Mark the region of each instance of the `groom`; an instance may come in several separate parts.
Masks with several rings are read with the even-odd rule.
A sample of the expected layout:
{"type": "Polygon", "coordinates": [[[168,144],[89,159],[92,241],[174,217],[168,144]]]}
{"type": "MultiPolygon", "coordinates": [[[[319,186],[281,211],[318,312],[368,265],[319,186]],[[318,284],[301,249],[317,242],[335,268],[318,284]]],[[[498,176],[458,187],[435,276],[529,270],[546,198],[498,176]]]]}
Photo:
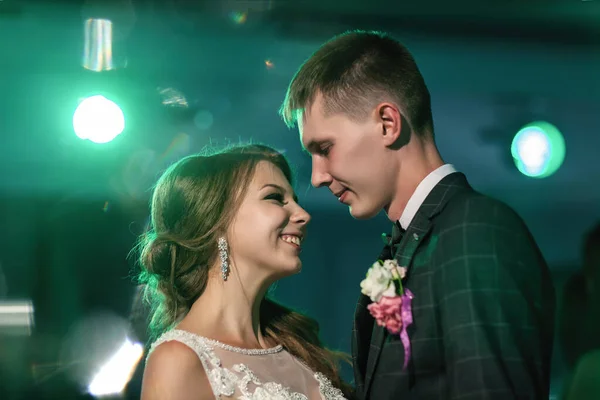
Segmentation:
{"type": "Polygon", "coordinates": [[[301,67],[292,80],[280,112],[288,126],[298,125],[303,146],[312,155],[312,184],[316,187],[327,187],[357,220],[372,218],[383,209],[393,224],[392,235],[386,237],[381,259],[394,259],[407,270],[402,285],[412,293],[412,323],[407,330],[410,343],[410,357],[404,369],[407,353],[399,336],[376,324],[368,309],[371,299],[362,294],[356,307],[352,344],[356,390],[360,399],[548,399],[555,301],[549,270],[534,240],[520,217],[509,206],[472,190],[464,175],[442,160],[435,143],[429,91],[412,56],[402,44],[382,33],[355,31],[335,37],[318,49],[301,67]]]}

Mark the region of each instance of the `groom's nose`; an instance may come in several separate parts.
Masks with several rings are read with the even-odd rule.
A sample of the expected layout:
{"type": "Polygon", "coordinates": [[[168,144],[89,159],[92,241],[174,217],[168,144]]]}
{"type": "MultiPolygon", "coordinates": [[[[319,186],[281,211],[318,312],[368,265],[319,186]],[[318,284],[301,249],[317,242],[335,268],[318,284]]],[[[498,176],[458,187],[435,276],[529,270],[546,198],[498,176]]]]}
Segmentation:
{"type": "Polygon", "coordinates": [[[329,186],[332,182],[333,178],[323,167],[319,162],[315,162],[313,157],[312,167],[311,184],[316,188],[324,186],[329,186]]]}
{"type": "Polygon", "coordinates": [[[317,173],[317,174],[313,172],[311,181],[313,186],[316,188],[324,186],[328,186],[331,182],[331,177],[327,174],[323,174],[317,173]]]}

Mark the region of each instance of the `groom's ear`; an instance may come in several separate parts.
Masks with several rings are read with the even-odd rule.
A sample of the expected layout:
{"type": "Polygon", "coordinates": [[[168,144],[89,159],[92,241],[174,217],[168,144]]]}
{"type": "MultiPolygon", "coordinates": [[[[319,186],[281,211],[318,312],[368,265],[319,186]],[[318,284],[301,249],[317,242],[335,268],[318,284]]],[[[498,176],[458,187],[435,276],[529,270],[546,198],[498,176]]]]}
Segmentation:
{"type": "Polygon", "coordinates": [[[384,141],[384,145],[389,147],[394,145],[394,143],[398,142],[402,129],[403,120],[401,114],[396,106],[391,103],[382,103],[377,106],[377,111],[382,127],[382,137],[384,141]]]}

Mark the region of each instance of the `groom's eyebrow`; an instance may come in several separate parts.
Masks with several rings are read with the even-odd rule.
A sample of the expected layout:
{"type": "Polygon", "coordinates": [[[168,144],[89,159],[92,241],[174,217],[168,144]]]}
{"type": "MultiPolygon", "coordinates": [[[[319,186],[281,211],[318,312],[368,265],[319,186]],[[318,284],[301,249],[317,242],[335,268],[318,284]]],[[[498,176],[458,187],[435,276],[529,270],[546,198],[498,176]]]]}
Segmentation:
{"type": "Polygon", "coordinates": [[[310,155],[311,155],[317,151],[320,145],[320,144],[313,140],[312,140],[305,146],[303,146],[303,151],[310,155]]]}

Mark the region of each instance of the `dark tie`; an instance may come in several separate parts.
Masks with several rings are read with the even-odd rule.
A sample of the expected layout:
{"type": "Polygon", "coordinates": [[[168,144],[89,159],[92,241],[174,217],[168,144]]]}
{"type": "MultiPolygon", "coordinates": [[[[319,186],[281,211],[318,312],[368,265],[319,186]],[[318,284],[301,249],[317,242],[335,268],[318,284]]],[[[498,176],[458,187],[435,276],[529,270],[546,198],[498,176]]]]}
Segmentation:
{"type": "Polygon", "coordinates": [[[391,243],[392,245],[396,245],[399,244],[405,232],[406,232],[402,227],[399,221],[396,221],[393,225],[391,243]]]}
{"type": "Polygon", "coordinates": [[[395,252],[395,248],[400,242],[405,232],[398,221],[393,224],[392,235],[382,234],[382,238],[384,242],[384,248],[380,254],[379,259],[384,260],[393,258],[395,252]]]}

